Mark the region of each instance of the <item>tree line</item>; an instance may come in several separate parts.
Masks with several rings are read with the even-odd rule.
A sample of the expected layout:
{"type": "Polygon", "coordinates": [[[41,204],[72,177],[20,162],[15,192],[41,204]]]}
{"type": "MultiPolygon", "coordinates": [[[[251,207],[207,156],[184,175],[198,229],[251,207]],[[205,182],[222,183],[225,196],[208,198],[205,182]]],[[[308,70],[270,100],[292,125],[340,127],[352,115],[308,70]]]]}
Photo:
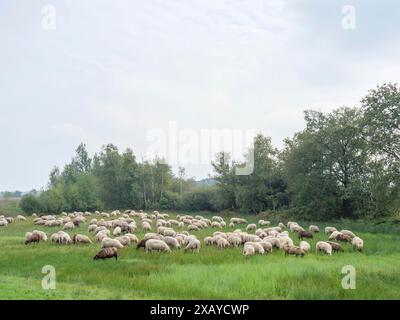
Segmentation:
{"type": "Polygon", "coordinates": [[[294,214],[304,217],[326,219],[342,217],[352,218],[363,217],[380,217],[399,213],[400,200],[400,86],[389,83],[372,90],[362,99],[360,107],[341,107],[327,113],[310,110],[304,111],[305,128],[284,141],[284,149],[280,150],[273,146],[270,138],[260,134],[255,137],[252,152],[254,160],[251,175],[236,175],[236,169],[244,166],[247,161],[231,161],[228,154],[220,152],[212,163],[216,185],[198,188],[194,179],[186,177],[184,168],[179,168],[178,174],[174,175],[170,166],[158,158],[151,161],[138,161],[130,148],[121,153],[115,145],[109,143],[91,158],[83,143],[77,148],[75,158],[61,170],[55,167],[50,174],[48,187],[38,196],[27,195],[22,198],[20,206],[27,213],[118,209],[162,209],[196,211],[206,210],[210,211],[235,210],[244,213],[256,213],[268,210],[288,210],[294,214]]]}

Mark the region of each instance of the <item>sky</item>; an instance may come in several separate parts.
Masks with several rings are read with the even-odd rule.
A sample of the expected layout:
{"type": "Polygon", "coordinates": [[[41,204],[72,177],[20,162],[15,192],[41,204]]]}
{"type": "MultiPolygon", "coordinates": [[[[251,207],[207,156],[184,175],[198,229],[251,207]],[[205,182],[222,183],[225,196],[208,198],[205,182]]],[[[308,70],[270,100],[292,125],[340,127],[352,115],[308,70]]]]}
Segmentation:
{"type": "Polygon", "coordinates": [[[201,135],[202,130],[224,130],[233,137],[235,131],[241,138],[252,132],[259,132],[270,136],[274,145],[282,149],[284,139],[304,128],[303,109],[314,109],[327,112],[343,105],[356,106],[369,89],[385,82],[398,82],[400,73],[399,0],[366,1],[274,0],[87,0],[83,1],[63,0],[30,1],[18,0],[0,0],[0,190],[27,190],[45,188],[50,170],[56,165],[62,168],[72,158],[79,143],[84,142],[92,155],[107,143],[114,143],[122,150],[130,146],[139,159],[149,159],[152,155],[165,153],[174,170],[180,165],[187,167],[187,175],[200,179],[213,172],[206,159],[198,160],[204,143],[212,159],[213,152],[201,135]]]}

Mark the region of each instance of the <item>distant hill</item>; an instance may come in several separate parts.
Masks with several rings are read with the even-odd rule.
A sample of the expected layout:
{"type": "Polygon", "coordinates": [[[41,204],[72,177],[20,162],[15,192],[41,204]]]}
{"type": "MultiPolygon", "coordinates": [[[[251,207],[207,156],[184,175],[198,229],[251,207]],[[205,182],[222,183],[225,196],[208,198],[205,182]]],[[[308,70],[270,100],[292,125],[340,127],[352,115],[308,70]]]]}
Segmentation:
{"type": "Polygon", "coordinates": [[[198,181],[196,181],[196,186],[199,187],[207,187],[215,185],[218,182],[214,179],[210,178],[206,178],[198,181]]]}

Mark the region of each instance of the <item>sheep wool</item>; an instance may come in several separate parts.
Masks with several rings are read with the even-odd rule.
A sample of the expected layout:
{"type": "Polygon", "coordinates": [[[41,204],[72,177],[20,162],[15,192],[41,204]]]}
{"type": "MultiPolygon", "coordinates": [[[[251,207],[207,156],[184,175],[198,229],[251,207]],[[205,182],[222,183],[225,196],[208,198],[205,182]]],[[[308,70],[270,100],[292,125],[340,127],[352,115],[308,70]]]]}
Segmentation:
{"type": "Polygon", "coordinates": [[[171,251],[169,247],[164,241],[155,239],[150,239],[146,241],[145,246],[145,251],[148,252],[158,251],[163,252],[169,252],[171,251]]]}
{"type": "Polygon", "coordinates": [[[331,256],[332,254],[332,247],[329,243],[322,241],[318,241],[316,245],[316,249],[317,253],[322,251],[331,256]]]}
{"type": "Polygon", "coordinates": [[[124,247],[123,246],[118,240],[114,239],[113,239],[106,237],[101,242],[102,249],[103,248],[109,248],[114,247],[119,249],[124,247]]]}

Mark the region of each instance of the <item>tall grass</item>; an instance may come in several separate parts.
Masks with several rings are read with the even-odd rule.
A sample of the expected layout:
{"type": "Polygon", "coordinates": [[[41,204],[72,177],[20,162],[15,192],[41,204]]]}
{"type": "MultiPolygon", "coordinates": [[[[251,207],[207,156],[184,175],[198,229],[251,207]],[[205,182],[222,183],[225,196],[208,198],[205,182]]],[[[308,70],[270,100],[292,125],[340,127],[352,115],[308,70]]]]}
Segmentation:
{"type": "MultiPolygon", "coordinates": [[[[181,250],[175,250],[170,254],[153,253],[149,254],[131,247],[120,250],[120,260],[95,261],[91,260],[99,248],[99,244],[59,246],[51,243],[41,243],[29,246],[22,245],[25,232],[35,229],[43,230],[49,235],[59,229],[32,225],[32,217],[24,222],[16,222],[0,229],[0,244],[2,251],[0,258],[0,299],[385,299],[400,299],[400,270],[398,266],[400,259],[400,233],[380,233],[366,225],[366,232],[362,232],[362,225],[356,231],[365,241],[365,251],[361,253],[354,251],[349,244],[345,244],[345,252],[331,257],[316,254],[312,252],[303,258],[285,257],[282,251],[275,250],[272,254],[244,259],[240,248],[221,250],[214,247],[203,247],[199,254],[186,253],[181,250]],[[41,286],[42,275],[41,270],[44,265],[52,265],[56,268],[57,290],[44,290],[41,286]],[[344,275],[341,271],[344,265],[354,265],[357,273],[355,290],[342,289],[341,282],[344,275]]],[[[211,228],[194,233],[201,239],[215,231],[211,228]]],[[[310,241],[313,248],[318,240],[327,239],[322,232],[310,241]]],[[[71,232],[87,234],[87,223],[71,232]]],[[[343,221],[343,227],[353,230],[357,225],[346,225],[343,221]]],[[[259,217],[252,216],[249,220],[255,223],[259,217]]],[[[143,232],[137,232],[139,237],[143,236],[143,232]]]]}

